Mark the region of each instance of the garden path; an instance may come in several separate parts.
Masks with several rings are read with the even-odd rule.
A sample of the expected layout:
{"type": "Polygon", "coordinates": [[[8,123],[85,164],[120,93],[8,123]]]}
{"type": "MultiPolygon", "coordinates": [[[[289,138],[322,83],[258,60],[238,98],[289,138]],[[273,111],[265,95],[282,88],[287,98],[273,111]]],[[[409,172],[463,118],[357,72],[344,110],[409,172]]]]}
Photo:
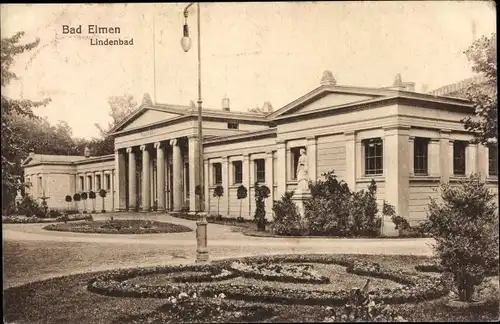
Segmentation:
{"type": "MultiPolygon", "coordinates": [[[[196,245],[195,232],[163,234],[128,235],[124,234],[93,234],[47,231],[42,229],[47,224],[2,224],[4,247],[4,288],[19,285],[32,281],[85,272],[106,270],[118,268],[148,266],[162,264],[177,264],[193,262],[196,254],[196,245]]],[[[405,238],[401,239],[284,238],[251,237],[235,231],[229,226],[213,224],[208,224],[208,246],[211,259],[268,254],[295,253],[334,253],[431,255],[430,239],[405,238]]],[[[147,219],[164,221],[184,225],[196,229],[196,222],[173,217],[165,214],[152,213],[148,214],[139,213],[94,214],[94,220],[108,219],[112,214],[115,219],[147,219]]]]}

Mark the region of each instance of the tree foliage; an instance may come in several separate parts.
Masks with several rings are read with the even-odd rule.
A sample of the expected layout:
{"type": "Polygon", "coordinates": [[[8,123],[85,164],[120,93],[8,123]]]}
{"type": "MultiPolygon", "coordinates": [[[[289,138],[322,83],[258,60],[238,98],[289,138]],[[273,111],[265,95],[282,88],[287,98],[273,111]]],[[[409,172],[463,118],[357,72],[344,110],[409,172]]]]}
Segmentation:
{"type": "Polygon", "coordinates": [[[472,70],[483,75],[487,78],[487,82],[479,84],[472,84],[467,88],[466,95],[467,99],[473,103],[475,110],[475,116],[466,118],[462,122],[464,123],[465,129],[474,134],[474,142],[479,143],[491,147],[496,147],[498,142],[498,135],[497,96],[497,86],[496,88],[497,75],[496,34],[495,33],[488,37],[484,36],[474,42],[465,52],[469,60],[472,64],[472,70]]]}
{"type": "Polygon", "coordinates": [[[265,231],[267,221],[266,218],[266,213],[264,200],[269,197],[270,193],[270,189],[264,185],[260,185],[256,182],[254,186],[255,192],[255,196],[256,208],[254,218],[256,222],[258,231],[265,231]]]}
{"type": "Polygon", "coordinates": [[[435,254],[440,260],[445,273],[451,275],[456,293],[460,301],[471,301],[476,287],[482,283],[487,273],[493,270],[498,271],[498,246],[499,242],[498,229],[498,208],[495,202],[495,195],[491,193],[485,184],[478,175],[474,174],[463,180],[457,187],[446,184],[441,185],[441,192],[442,204],[433,199],[429,205],[429,216],[425,226],[435,240],[433,247],[435,254]]]}
{"type": "Polygon", "coordinates": [[[2,178],[2,211],[8,213],[9,208],[12,204],[17,191],[24,187],[20,180],[22,175],[20,165],[22,160],[28,156],[30,149],[29,143],[25,142],[16,125],[15,121],[18,116],[31,119],[36,119],[32,109],[38,107],[43,106],[49,103],[51,99],[47,99],[40,101],[34,101],[23,99],[15,99],[11,98],[6,95],[5,87],[13,80],[18,79],[17,75],[11,71],[12,65],[14,64],[16,56],[30,50],[34,49],[39,43],[39,39],[27,44],[20,44],[21,39],[25,34],[22,32],[18,32],[14,36],[1,39],[1,85],[2,89],[1,100],[1,121],[2,139],[1,143],[2,151],[1,156],[2,178]]]}

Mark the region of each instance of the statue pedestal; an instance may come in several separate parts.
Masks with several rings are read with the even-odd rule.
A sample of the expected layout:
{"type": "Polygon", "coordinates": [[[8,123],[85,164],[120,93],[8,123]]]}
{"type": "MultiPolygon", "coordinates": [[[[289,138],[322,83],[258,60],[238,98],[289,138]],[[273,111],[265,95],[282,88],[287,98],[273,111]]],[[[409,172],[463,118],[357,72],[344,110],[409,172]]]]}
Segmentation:
{"type": "Polygon", "coordinates": [[[384,215],[383,217],[382,215],[382,222],[381,235],[384,236],[391,237],[395,237],[399,236],[399,231],[390,217],[384,215]]]}
{"type": "Polygon", "coordinates": [[[296,191],[292,197],[292,201],[296,204],[298,211],[302,219],[304,217],[305,213],[304,205],[304,201],[308,200],[311,196],[310,192],[308,191],[296,191]]]}

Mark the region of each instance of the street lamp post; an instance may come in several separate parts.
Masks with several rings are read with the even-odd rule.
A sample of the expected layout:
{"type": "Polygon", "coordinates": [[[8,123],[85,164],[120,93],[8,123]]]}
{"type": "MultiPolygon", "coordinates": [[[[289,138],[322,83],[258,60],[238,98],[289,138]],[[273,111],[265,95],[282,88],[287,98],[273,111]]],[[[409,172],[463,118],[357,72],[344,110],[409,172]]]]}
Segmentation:
{"type": "MultiPolygon", "coordinates": [[[[198,170],[197,175],[198,175],[197,179],[199,191],[199,206],[197,226],[196,234],[197,240],[197,251],[196,262],[208,262],[209,256],[207,245],[207,222],[203,208],[204,186],[204,179],[203,168],[204,164],[203,151],[202,113],[201,82],[201,44],[200,21],[200,6],[197,2],[197,48],[198,70],[198,98],[197,102],[198,114],[198,155],[199,159],[197,168],[198,170]]],[[[183,27],[183,36],[181,40],[181,45],[184,51],[188,52],[191,47],[191,40],[189,36],[189,28],[187,24],[188,10],[194,3],[190,3],[184,10],[185,23],[183,27]]]]}

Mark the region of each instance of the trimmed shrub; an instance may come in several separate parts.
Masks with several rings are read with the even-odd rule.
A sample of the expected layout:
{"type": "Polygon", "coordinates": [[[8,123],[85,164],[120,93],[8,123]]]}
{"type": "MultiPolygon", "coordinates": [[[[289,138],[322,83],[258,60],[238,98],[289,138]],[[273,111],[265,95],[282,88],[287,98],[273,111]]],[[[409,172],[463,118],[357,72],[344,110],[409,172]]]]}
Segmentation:
{"type": "Polygon", "coordinates": [[[74,199],[77,210],[79,210],[79,208],[78,204],[81,199],[81,195],[79,193],[75,193],[73,196],[73,201],[74,199]]]}
{"type": "Polygon", "coordinates": [[[105,189],[100,189],[99,194],[99,195],[102,199],[102,208],[101,212],[104,213],[105,213],[105,200],[107,193],[105,189]]]}
{"type": "Polygon", "coordinates": [[[297,210],[297,206],[295,204],[291,199],[294,193],[293,191],[291,192],[286,192],[279,201],[275,201],[273,205],[273,215],[274,221],[272,227],[272,232],[279,235],[283,235],[298,236],[306,234],[306,230],[307,228],[305,223],[300,215],[297,210]]]}
{"type": "Polygon", "coordinates": [[[51,209],[49,212],[49,217],[52,218],[58,217],[62,215],[62,214],[59,210],[55,209],[51,209]]]}
{"type": "Polygon", "coordinates": [[[476,287],[482,283],[487,273],[498,266],[498,259],[499,255],[498,248],[499,243],[498,236],[492,233],[498,233],[497,210],[495,198],[478,175],[474,174],[460,182],[458,186],[451,186],[447,184],[441,185],[441,197],[443,202],[439,203],[433,198],[429,205],[429,215],[426,227],[430,232],[435,241],[433,246],[436,257],[440,259],[440,264],[444,272],[450,276],[455,291],[460,301],[472,301],[476,287]]]}
{"type": "Polygon", "coordinates": [[[92,213],[96,213],[95,206],[96,193],[94,191],[90,191],[89,194],[89,199],[91,199],[92,203],[92,213]]]}
{"type": "Polygon", "coordinates": [[[254,218],[256,222],[258,232],[259,231],[265,231],[267,221],[266,218],[266,213],[265,208],[264,199],[268,198],[270,191],[268,187],[264,185],[260,186],[256,181],[254,188],[255,188],[255,196],[256,208],[254,218]]]}
{"type": "Polygon", "coordinates": [[[243,185],[240,185],[237,189],[237,199],[240,200],[240,207],[239,214],[239,218],[242,218],[241,213],[242,215],[242,207],[243,199],[247,198],[248,192],[247,188],[243,185]]]}
{"type": "Polygon", "coordinates": [[[213,194],[213,196],[217,198],[217,217],[221,216],[220,213],[220,208],[219,210],[220,204],[220,199],[224,194],[224,188],[220,185],[219,185],[215,187],[213,194]]]}

